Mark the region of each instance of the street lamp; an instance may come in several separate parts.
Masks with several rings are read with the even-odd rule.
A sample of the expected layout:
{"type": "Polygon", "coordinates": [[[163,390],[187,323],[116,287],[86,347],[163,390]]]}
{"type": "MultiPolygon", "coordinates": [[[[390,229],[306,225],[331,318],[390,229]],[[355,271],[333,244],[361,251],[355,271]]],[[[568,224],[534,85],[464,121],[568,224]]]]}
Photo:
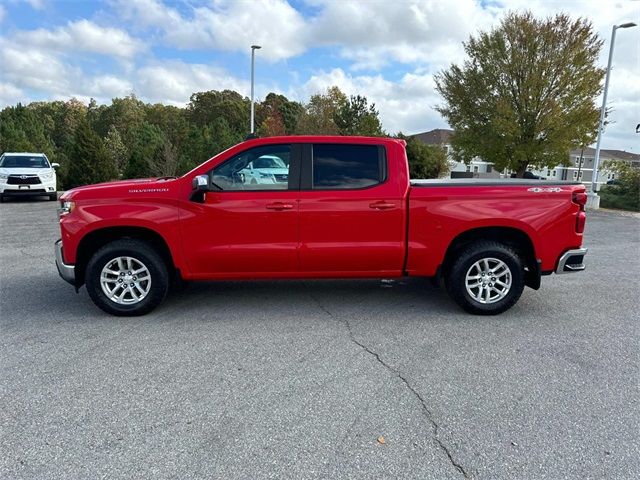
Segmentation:
{"type": "MultiPolygon", "coordinates": [[[[630,22],[613,26],[608,60],[608,64],[605,78],[605,82],[603,94],[603,98],[601,111],[599,125],[594,163],[592,177],[591,195],[597,198],[597,191],[596,193],[598,170],[599,164],[602,133],[603,132],[607,97],[611,68],[616,32],[617,28],[628,28],[635,27],[637,23],[630,22]]],[[[599,202],[595,202],[593,206],[598,207],[599,202]]],[[[594,203],[596,200],[594,197],[594,203]]]]}
{"type": "Polygon", "coordinates": [[[262,48],[261,46],[257,45],[252,45],[251,48],[251,109],[250,130],[250,134],[254,134],[254,92],[254,80],[255,50],[262,48]]]}

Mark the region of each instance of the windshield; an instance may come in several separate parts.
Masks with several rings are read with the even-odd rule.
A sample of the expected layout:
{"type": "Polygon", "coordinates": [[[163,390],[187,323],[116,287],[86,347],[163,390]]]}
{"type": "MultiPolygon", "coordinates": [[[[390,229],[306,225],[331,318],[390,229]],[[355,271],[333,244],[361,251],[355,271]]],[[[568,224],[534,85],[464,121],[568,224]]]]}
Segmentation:
{"type": "Polygon", "coordinates": [[[271,168],[286,168],[286,166],[282,160],[278,158],[272,157],[262,157],[253,161],[253,167],[258,169],[271,168]]]}
{"type": "Polygon", "coordinates": [[[0,160],[0,168],[49,168],[48,162],[44,156],[40,155],[5,155],[0,160]]]}

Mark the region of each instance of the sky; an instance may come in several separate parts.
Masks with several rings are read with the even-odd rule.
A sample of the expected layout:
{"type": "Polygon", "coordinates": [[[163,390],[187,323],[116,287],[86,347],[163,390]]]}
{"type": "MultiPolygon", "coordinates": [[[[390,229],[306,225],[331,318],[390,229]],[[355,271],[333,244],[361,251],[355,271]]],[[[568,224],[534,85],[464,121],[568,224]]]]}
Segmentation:
{"type": "MultiPolygon", "coordinates": [[[[256,54],[256,97],[260,99],[273,90],[301,102],[335,84],[349,95],[363,95],[376,104],[385,131],[411,134],[448,126],[434,108],[442,102],[434,88],[433,74],[465,59],[462,44],[469,36],[496,26],[507,12],[529,9],[540,18],[562,12],[588,19],[605,42],[598,64],[606,66],[612,26],[630,21],[640,24],[640,0],[478,0],[288,0],[0,0],[0,107],[39,100],[96,99],[100,104],[133,93],[144,101],[184,106],[194,91],[231,89],[250,96],[250,45],[262,45],[256,54]]],[[[640,27],[618,30],[615,46],[608,101],[613,111],[601,146],[640,153],[640,135],[634,132],[640,120],[640,27]]]]}

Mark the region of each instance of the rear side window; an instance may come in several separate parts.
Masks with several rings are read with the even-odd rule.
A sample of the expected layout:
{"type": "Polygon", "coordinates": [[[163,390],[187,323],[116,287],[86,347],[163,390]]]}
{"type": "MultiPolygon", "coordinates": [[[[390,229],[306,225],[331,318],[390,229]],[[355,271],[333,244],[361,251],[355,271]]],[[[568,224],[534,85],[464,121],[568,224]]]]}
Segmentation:
{"type": "Polygon", "coordinates": [[[370,187],[383,182],[386,176],[386,160],[383,146],[371,145],[327,144],[314,144],[312,158],[313,162],[313,188],[326,190],[339,189],[357,189],[370,187]]]}

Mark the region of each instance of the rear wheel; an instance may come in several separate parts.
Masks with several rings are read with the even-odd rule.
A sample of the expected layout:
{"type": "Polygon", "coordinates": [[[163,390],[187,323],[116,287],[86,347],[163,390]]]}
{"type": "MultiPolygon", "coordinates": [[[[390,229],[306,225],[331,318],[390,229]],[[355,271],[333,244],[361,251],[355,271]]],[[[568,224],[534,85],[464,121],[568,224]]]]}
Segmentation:
{"type": "Polygon", "coordinates": [[[457,256],[446,277],[447,290],[452,298],[466,311],[474,314],[487,315],[493,315],[501,313],[512,307],[518,300],[524,288],[524,265],[517,252],[501,243],[489,241],[481,241],[465,247],[457,256]]]}
{"type": "Polygon", "coordinates": [[[91,298],[96,305],[107,313],[120,316],[132,316],[143,315],[149,312],[162,302],[167,293],[169,285],[169,277],[166,265],[158,253],[147,243],[139,240],[129,239],[123,239],[109,243],[97,251],[90,260],[87,266],[85,278],[87,290],[91,298]]]}

